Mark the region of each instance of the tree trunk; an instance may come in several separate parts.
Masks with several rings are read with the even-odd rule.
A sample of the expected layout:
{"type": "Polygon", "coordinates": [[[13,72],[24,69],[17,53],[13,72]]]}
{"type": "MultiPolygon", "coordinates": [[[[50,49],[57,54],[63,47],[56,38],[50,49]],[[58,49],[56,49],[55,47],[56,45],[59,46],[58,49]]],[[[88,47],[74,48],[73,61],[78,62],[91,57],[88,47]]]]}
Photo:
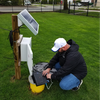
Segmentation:
{"type": "Polygon", "coordinates": [[[67,0],[64,0],[64,10],[68,10],[68,7],[67,0]]]}
{"type": "Polygon", "coordinates": [[[23,7],[24,5],[24,0],[23,1],[23,7]]]}

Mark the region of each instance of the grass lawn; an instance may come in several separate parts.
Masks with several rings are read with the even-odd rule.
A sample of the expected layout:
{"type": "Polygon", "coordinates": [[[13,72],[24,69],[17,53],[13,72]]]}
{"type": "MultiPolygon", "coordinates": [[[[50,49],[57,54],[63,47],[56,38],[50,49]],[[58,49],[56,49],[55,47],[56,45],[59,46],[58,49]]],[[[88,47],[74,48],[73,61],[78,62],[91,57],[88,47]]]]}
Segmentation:
{"type": "MultiPolygon", "coordinates": [[[[26,37],[32,37],[32,43],[33,59],[33,63],[35,64],[39,62],[48,62],[52,58],[55,53],[51,51],[51,47],[52,48],[54,44],[54,40],[60,37],[62,37],[66,39],[67,40],[72,39],[80,46],[79,50],[83,56],[85,60],[87,65],[88,73],[86,77],[85,76],[83,84],[80,89],[81,90],[75,91],[70,91],[72,90],[67,91],[61,90],[57,81],[54,81],[54,83],[50,89],[51,90],[47,90],[46,87],[43,92],[37,95],[33,94],[29,89],[29,85],[28,78],[29,74],[27,64],[23,62],[21,64],[21,78],[20,80],[16,80],[12,79],[15,73],[13,54],[8,38],[9,31],[4,30],[0,29],[0,100],[99,100],[99,69],[99,40],[99,22],[100,20],[98,18],[94,18],[83,16],[79,16],[69,15],[64,13],[50,12],[43,12],[41,13],[31,13],[34,18],[36,19],[40,26],[39,27],[39,31],[38,35],[34,36],[28,28],[24,26],[26,28],[20,28],[20,34],[23,34],[25,38],[26,37]]],[[[13,14],[3,14],[1,15],[0,16],[0,27],[11,30],[12,28],[11,15],[13,14]]]]}

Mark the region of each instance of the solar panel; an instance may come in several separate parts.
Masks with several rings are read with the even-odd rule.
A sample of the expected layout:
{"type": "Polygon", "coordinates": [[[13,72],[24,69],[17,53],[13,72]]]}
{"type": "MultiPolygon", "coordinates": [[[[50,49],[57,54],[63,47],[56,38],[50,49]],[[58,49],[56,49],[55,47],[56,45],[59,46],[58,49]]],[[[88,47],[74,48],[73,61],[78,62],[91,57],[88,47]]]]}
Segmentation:
{"type": "Polygon", "coordinates": [[[22,11],[17,15],[20,20],[31,30],[34,35],[37,35],[39,30],[39,25],[36,21],[25,8],[23,11],[22,11]]]}

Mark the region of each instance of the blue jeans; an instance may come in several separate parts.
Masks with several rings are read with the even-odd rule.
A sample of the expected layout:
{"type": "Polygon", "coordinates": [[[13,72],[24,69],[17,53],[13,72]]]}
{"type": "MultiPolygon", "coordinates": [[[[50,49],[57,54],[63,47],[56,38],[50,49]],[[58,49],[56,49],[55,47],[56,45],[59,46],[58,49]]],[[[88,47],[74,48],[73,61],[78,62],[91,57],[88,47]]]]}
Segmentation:
{"type": "MultiPolygon", "coordinates": [[[[80,81],[77,77],[70,73],[69,75],[63,77],[60,82],[59,85],[61,89],[66,90],[70,90],[75,87],[77,87],[80,83],[80,81]]],[[[61,67],[59,63],[55,64],[56,71],[57,69],[58,71],[61,67]]]]}

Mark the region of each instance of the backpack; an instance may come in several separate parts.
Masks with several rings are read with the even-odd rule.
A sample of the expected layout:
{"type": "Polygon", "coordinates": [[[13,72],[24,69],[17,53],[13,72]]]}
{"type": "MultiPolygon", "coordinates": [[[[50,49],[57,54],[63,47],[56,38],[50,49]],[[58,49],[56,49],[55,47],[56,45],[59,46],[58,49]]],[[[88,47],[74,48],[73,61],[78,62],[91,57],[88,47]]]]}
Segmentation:
{"type": "Polygon", "coordinates": [[[11,30],[8,36],[8,37],[10,44],[10,45],[13,50],[13,31],[11,30]]]}

